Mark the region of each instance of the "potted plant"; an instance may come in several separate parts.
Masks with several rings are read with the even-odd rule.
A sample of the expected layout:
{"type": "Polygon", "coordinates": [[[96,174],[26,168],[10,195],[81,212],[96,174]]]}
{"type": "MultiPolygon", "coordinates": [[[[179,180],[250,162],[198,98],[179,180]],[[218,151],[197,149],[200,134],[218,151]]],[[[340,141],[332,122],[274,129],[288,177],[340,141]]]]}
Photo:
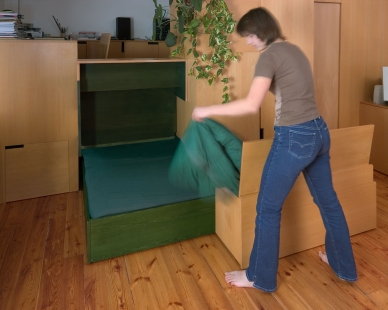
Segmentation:
{"type": "MultiPolygon", "coordinates": [[[[230,101],[228,90],[228,85],[229,79],[223,76],[224,70],[228,61],[237,61],[238,53],[234,53],[229,46],[231,42],[227,40],[227,35],[233,33],[236,22],[233,18],[224,0],[169,0],[170,8],[173,4],[177,16],[170,15],[170,21],[172,25],[173,32],[169,31],[165,40],[167,46],[172,47],[176,46],[171,55],[172,57],[176,56],[193,55],[194,61],[188,76],[193,76],[197,79],[205,79],[209,85],[212,85],[215,81],[219,79],[224,83],[223,92],[223,104],[230,101]],[[198,35],[208,35],[208,40],[209,52],[203,53],[197,50],[197,39],[198,35]]],[[[157,0],[153,0],[155,5],[155,10],[154,21],[157,27],[163,27],[165,11],[162,6],[157,4],[157,0]]],[[[155,39],[155,31],[152,39],[155,39]]]]}

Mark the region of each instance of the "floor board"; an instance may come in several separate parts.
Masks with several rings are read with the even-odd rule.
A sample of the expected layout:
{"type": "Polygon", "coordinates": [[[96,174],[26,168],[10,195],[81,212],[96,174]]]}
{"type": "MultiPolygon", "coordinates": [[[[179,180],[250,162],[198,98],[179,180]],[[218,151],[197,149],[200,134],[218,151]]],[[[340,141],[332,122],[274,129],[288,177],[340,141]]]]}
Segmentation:
{"type": "Polygon", "coordinates": [[[348,283],[338,279],[327,264],[322,263],[317,255],[318,250],[324,250],[323,246],[279,259],[278,288],[272,295],[258,290],[232,287],[225,282],[223,272],[238,269],[238,264],[220,240],[215,234],[160,247],[87,265],[85,258],[86,251],[84,221],[83,192],[77,192],[20,201],[0,205],[0,305],[3,310],[42,309],[62,309],[66,310],[85,309],[132,309],[136,310],[183,309],[205,310],[210,309],[240,310],[245,309],[293,310],[308,309],[388,309],[388,176],[375,172],[374,177],[377,187],[377,228],[351,237],[359,276],[359,280],[354,283],[348,283]]]}

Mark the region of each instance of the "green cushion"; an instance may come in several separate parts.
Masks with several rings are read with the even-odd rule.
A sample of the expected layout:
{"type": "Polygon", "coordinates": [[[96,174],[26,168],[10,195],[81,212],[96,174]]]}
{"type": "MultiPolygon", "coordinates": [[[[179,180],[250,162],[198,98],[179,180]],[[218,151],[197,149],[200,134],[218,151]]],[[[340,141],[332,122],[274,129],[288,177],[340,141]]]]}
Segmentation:
{"type": "Polygon", "coordinates": [[[216,188],[221,188],[226,187],[238,196],[241,163],[242,143],[239,139],[224,126],[210,119],[206,119],[202,122],[197,122],[191,121],[180,142],[172,160],[169,171],[169,179],[173,184],[193,190],[198,191],[201,196],[207,196],[214,195],[216,188]]]}

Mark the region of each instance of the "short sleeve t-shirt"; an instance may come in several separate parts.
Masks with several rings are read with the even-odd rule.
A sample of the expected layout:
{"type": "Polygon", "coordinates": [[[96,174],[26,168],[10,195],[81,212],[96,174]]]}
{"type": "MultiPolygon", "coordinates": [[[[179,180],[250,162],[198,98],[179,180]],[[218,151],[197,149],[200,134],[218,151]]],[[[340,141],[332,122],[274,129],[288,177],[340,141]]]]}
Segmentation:
{"type": "Polygon", "coordinates": [[[262,76],[272,79],[270,90],[275,96],[275,126],[290,126],[306,122],[319,117],[320,115],[317,108],[315,97],[313,76],[310,64],[306,56],[297,46],[287,42],[278,42],[270,45],[266,50],[262,52],[255,69],[255,76],[262,76]]]}

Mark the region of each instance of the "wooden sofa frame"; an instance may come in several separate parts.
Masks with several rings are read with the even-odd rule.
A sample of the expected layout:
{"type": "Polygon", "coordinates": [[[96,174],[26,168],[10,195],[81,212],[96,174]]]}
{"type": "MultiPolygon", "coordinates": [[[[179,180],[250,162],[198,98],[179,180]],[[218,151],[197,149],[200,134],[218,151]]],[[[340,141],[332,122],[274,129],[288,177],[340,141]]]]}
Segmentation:
{"type": "MultiPolygon", "coordinates": [[[[373,179],[373,166],[369,162],[374,125],[361,126],[331,130],[331,165],[334,186],[346,216],[351,236],[359,233],[376,228],[376,185],[373,179]]],[[[253,246],[256,211],[256,205],[262,170],[271,145],[271,140],[243,141],[239,196],[220,189],[216,189],[216,233],[236,259],[243,269],[248,267],[250,252],[253,246]]],[[[285,202],[282,214],[280,244],[280,257],[285,256],[324,244],[325,231],[318,208],[314,204],[303,176],[300,175],[285,202]]]]}

